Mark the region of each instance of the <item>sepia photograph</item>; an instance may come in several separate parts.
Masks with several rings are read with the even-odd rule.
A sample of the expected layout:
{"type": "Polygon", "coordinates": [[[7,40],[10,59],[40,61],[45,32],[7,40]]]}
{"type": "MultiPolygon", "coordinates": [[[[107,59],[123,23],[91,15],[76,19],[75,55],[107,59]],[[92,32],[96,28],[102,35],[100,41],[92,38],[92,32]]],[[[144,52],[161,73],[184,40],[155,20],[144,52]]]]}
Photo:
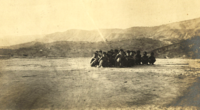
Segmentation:
{"type": "Polygon", "coordinates": [[[0,110],[200,110],[200,0],[0,0],[0,110]]]}

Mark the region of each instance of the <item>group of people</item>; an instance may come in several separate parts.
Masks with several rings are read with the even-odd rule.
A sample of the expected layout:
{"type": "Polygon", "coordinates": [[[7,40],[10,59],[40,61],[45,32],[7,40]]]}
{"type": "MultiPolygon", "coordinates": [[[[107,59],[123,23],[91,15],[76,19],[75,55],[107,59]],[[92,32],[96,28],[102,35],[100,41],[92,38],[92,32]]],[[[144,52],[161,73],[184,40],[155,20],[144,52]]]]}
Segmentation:
{"type": "Polygon", "coordinates": [[[139,65],[144,64],[148,65],[149,64],[154,65],[154,64],[156,60],[153,52],[151,53],[150,57],[147,56],[147,52],[144,52],[143,56],[141,56],[139,49],[137,52],[133,51],[125,51],[122,49],[119,50],[115,49],[116,50],[111,50],[107,52],[102,52],[102,50],[98,51],[97,51],[94,53],[92,58],[90,62],[90,66],[93,67],[131,67],[135,65],[139,65]]]}

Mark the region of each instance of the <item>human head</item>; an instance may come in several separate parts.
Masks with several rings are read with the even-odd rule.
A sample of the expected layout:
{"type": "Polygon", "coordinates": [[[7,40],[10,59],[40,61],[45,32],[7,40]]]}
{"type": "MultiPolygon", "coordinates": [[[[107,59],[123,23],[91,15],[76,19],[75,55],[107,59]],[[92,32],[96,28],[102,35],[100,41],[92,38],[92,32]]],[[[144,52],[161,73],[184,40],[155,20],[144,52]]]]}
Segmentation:
{"type": "Polygon", "coordinates": [[[102,50],[99,50],[98,53],[99,56],[103,55],[102,54],[102,50]]]}
{"type": "Polygon", "coordinates": [[[103,52],[102,56],[105,57],[107,55],[106,52],[103,52]]]}
{"type": "Polygon", "coordinates": [[[110,52],[114,52],[112,48],[110,51],[110,52]]]}
{"type": "Polygon", "coordinates": [[[127,49],[126,55],[129,56],[130,55],[130,51],[128,50],[127,49]]]}
{"type": "Polygon", "coordinates": [[[133,56],[134,56],[136,52],[134,51],[130,51],[130,55],[133,56]]]}
{"type": "Polygon", "coordinates": [[[99,53],[102,53],[102,50],[99,50],[99,53]]]}
{"type": "Polygon", "coordinates": [[[97,57],[97,53],[95,53],[97,52],[93,53],[93,57],[96,58],[97,57]]]}
{"type": "Polygon", "coordinates": [[[144,53],[145,57],[147,54],[146,50],[144,53]]]}
{"type": "Polygon", "coordinates": [[[122,49],[120,49],[121,54],[124,55],[126,54],[124,50],[122,49]]]}

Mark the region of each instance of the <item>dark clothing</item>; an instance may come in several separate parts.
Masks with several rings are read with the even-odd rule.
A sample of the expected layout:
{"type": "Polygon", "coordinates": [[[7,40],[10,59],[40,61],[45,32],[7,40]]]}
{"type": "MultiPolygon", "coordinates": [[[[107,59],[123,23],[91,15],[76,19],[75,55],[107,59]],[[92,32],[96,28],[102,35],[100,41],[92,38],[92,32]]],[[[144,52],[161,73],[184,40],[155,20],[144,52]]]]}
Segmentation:
{"type": "Polygon", "coordinates": [[[99,65],[98,58],[92,58],[90,62],[90,66],[93,67],[94,67],[98,65],[99,65]]]}
{"type": "Polygon", "coordinates": [[[148,56],[147,57],[146,55],[142,57],[142,64],[148,64],[148,59],[149,61],[148,56]]]}
{"type": "Polygon", "coordinates": [[[134,56],[130,56],[130,65],[133,66],[135,65],[135,61],[134,56]]]}
{"type": "Polygon", "coordinates": [[[140,65],[141,63],[141,55],[139,54],[138,53],[135,57],[135,63],[136,65],[140,65]]]}
{"type": "Polygon", "coordinates": [[[108,58],[106,57],[101,57],[99,60],[99,67],[108,67],[108,58]]]}
{"type": "Polygon", "coordinates": [[[132,60],[131,56],[126,56],[126,60],[125,65],[127,67],[131,67],[132,66],[131,62],[132,63],[131,59],[132,60]]]}
{"type": "Polygon", "coordinates": [[[110,67],[115,66],[115,59],[113,57],[109,57],[109,65],[110,67]]]}
{"type": "Polygon", "coordinates": [[[154,56],[150,56],[149,58],[149,62],[150,64],[154,64],[156,60],[154,56]]]}
{"type": "Polygon", "coordinates": [[[117,54],[115,58],[116,64],[114,64],[118,67],[124,67],[125,65],[126,59],[124,55],[118,54],[117,54]]]}
{"type": "Polygon", "coordinates": [[[120,57],[122,56],[119,54],[118,53],[115,57],[115,61],[116,60],[120,57]]]}

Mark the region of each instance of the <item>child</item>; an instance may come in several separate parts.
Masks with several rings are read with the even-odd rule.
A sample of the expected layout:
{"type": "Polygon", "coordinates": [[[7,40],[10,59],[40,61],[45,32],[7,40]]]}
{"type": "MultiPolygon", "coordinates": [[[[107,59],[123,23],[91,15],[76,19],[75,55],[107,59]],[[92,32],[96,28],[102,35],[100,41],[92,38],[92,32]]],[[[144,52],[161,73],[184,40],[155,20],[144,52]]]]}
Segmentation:
{"type": "Polygon", "coordinates": [[[136,55],[135,58],[135,63],[136,65],[140,65],[141,63],[141,55],[139,50],[138,50],[136,55]]]}
{"type": "Polygon", "coordinates": [[[151,52],[151,56],[149,58],[149,63],[153,65],[154,65],[154,64],[156,60],[154,56],[154,54],[155,53],[151,52]]]}
{"type": "Polygon", "coordinates": [[[144,52],[144,54],[142,58],[142,64],[147,64],[148,66],[148,59],[147,52],[144,52]]]}

